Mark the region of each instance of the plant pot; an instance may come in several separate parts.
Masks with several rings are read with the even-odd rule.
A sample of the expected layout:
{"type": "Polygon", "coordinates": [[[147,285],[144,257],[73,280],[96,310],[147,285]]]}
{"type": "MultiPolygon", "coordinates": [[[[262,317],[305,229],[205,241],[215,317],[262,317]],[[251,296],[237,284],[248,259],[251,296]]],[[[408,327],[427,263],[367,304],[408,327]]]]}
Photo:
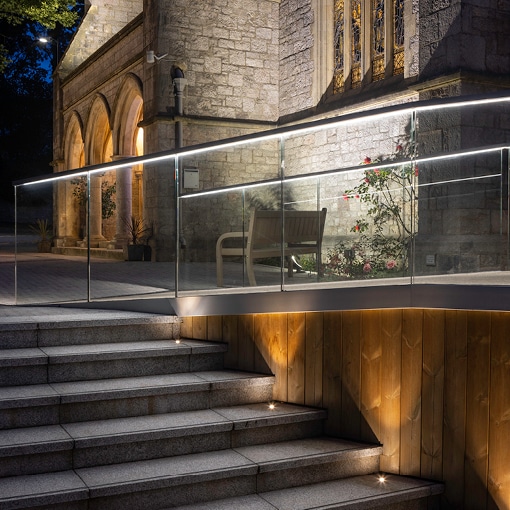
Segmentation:
{"type": "Polygon", "coordinates": [[[37,249],[39,253],[50,253],[51,251],[51,241],[49,240],[42,240],[37,243],[37,249]]]}
{"type": "Polygon", "coordinates": [[[142,245],[128,245],[127,250],[128,248],[128,261],[142,261],[144,256],[144,246],[142,245]]]}
{"type": "Polygon", "coordinates": [[[150,245],[144,245],[144,249],[143,260],[146,261],[151,261],[152,255],[152,249],[150,245]]]}

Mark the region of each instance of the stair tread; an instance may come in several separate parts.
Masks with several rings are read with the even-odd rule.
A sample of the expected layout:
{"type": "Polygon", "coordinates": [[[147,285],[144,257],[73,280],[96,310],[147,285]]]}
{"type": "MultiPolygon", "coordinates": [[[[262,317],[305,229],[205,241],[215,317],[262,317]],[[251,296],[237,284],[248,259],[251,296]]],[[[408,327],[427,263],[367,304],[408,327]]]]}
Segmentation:
{"type": "Polygon", "coordinates": [[[151,440],[170,437],[178,437],[205,432],[221,430],[246,429],[250,427],[272,424],[285,424],[303,420],[324,418],[326,413],[321,410],[286,404],[281,404],[271,411],[266,404],[252,404],[231,407],[122,418],[82,422],[48,426],[13,429],[0,431],[0,455],[18,455],[50,450],[53,444],[53,449],[75,446],[77,448],[132,442],[138,440],[151,440]]]}
{"type": "Polygon", "coordinates": [[[203,503],[176,507],[172,510],[303,510],[326,509],[331,510],[345,508],[361,510],[412,499],[443,493],[443,485],[436,482],[395,475],[386,475],[386,482],[380,483],[376,475],[361,475],[354,477],[297,487],[203,503]]]}
{"type": "Polygon", "coordinates": [[[264,445],[223,450],[144,461],[139,461],[107,466],[100,466],[78,469],[77,472],[89,487],[110,487],[117,486],[112,490],[123,491],[123,487],[143,483],[153,483],[157,485],[162,478],[183,479],[178,482],[191,480],[199,475],[201,479],[212,479],[226,477],[228,472],[240,468],[244,470],[246,474],[258,472],[258,465],[263,464],[277,466],[282,463],[306,457],[322,457],[341,454],[350,448],[360,448],[359,444],[331,438],[313,438],[302,440],[290,441],[272,444],[272,449],[264,445]]]}
{"type": "MultiPolygon", "coordinates": [[[[258,473],[260,465],[265,465],[266,471],[271,464],[279,470],[283,462],[290,466],[297,458],[301,462],[306,458],[321,461],[328,457],[340,455],[352,449],[358,449],[364,446],[358,443],[330,438],[313,438],[272,444],[270,449],[265,445],[239,448],[118,464],[77,469],[75,472],[90,490],[92,497],[108,496],[127,493],[143,489],[154,489],[171,485],[189,484],[204,480],[217,480],[225,478],[231,474],[240,475],[254,475],[258,473]]],[[[15,490],[19,498],[52,491],[51,477],[45,475],[27,475],[0,479],[0,502],[9,497],[15,490]],[[27,483],[22,483],[25,478],[27,483]]],[[[61,472],[67,478],[72,478],[68,472],[61,472]]]]}
{"type": "Polygon", "coordinates": [[[275,443],[237,447],[236,451],[260,466],[260,471],[289,468],[295,466],[298,462],[300,466],[321,463],[325,457],[329,457],[348,454],[357,458],[382,454],[382,447],[375,445],[368,445],[363,443],[327,437],[300,439],[275,443]]]}
{"type": "Polygon", "coordinates": [[[0,408],[15,407],[25,407],[39,401],[46,403],[52,401],[64,403],[112,398],[130,395],[135,396],[151,394],[178,393],[203,389],[217,388],[228,388],[232,383],[263,384],[269,380],[273,381],[273,376],[262,376],[258,374],[225,370],[217,370],[161,375],[67,382],[47,384],[5,387],[0,387],[0,408]]]}
{"type": "Polygon", "coordinates": [[[212,353],[221,353],[227,350],[227,344],[182,339],[178,342],[174,340],[163,340],[75,345],[40,347],[42,348],[0,349],[0,366],[18,366],[32,364],[79,362],[94,360],[106,361],[111,359],[164,356],[173,355],[186,355],[212,353]]]}

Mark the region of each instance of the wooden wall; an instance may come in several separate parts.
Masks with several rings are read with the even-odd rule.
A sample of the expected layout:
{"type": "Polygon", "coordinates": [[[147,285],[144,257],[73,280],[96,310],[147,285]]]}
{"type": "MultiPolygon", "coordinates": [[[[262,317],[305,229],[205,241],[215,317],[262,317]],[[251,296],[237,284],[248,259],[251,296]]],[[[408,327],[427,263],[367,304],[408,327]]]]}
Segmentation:
{"type": "Polygon", "coordinates": [[[328,434],[367,441],[379,441],[383,446],[381,470],[445,481],[444,508],[460,508],[481,510],[510,509],[510,312],[454,311],[423,309],[378,310],[198,317],[184,318],[181,336],[228,342],[227,367],[273,373],[276,377],[274,400],[327,408],[330,414],[325,428],[328,434]]]}

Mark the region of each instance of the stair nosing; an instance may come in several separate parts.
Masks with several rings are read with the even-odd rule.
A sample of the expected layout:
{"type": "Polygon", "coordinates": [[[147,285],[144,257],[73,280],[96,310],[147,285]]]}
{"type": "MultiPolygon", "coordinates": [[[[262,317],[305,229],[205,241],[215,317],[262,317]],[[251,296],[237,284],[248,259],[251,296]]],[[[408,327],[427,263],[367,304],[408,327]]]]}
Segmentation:
{"type": "MultiPolygon", "coordinates": [[[[98,420],[47,426],[0,430],[0,441],[3,434],[11,437],[15,435],[15,430],[24,437],[31,433],[35,435],[40,431],[61,429],[65,436],[53,440],[37,441],[33,445],[28,441],[16,443],[12,446],[0,446],[0,457],[10,457],[22,454],[26,455],[46,451],[52,451],[51,444],[56,445],[55,450],[64,450],[66,444],[71,444],[76,449],[81,449],[130,443],[182,437],[206,433],[252,430],[256,427],[277,426],[320,420],[325,417],[325,413],[313,408],[305,408],[300,412],[287,412],[283,414],[268,416],[265,420],[254,419],[248,428],[239,425],[248,421],[244,418],[234,419],[225,416],[220,412],[222,408],[205,410],[165,413],[151,417],[130,417],[105,420],[98,420]],[[139,422],[154,421],[160,423],[167,417],[177,419],[183,416],[191,416],[206,410],[212,421],[202,421],[196,425],[185,424],[172,426],[158,426],[143,428],[133,427],[139,422]],[[129,426],[125,426],[120,432],[103,433],[95,435],[85,435],[79,431],[85,427],[91,427],[105,421],[114,428],[116,424],[126,424],[131,423],[133,428],[129,431],[129,426]]],[[[239,405],[232,407],[239,409],[250,406],[239,405]]]]}

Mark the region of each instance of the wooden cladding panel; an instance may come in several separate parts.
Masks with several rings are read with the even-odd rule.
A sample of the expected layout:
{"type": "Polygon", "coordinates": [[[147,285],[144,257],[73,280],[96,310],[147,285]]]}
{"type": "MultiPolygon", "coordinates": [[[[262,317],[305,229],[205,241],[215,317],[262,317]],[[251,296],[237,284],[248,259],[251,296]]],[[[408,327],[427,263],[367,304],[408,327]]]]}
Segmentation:
{"type": "Polygon", "coordinates": [[[487,506],[487,493],[486,495],[488,462],[489,400],[490,337],[490,326],[491,318],[490,314],[479,312],[472,312],[468,315],[467,344],[467,363],[468,367],[467,388],[465,465],[465,486],[470,495],[465,499],[464,508],[468,510],[484,510],[487,506]]]}
{"type": "Polygon", "coordinates": [[[360,438],[361,430],[361,397],[360,393],[361,379],[361,353],[360,349],[361,335],[361,322],[362,313],[358,311],[350,311],[343,314],[342,327],[342,387],[341,410],[342,419],[340,424],[339,435],[348,438],[360,438]]]}
{"type": "Polygon", "coordinates": [[[400,403],[401,397],[401,381],[402,375],[401,362],[402,310],[389,310],[382,313],[381,320],[381,340],[382,344],[381,367],[382,372],[381,381],[381,403],[380,416],[381,420],[380,439],[383,445],[383,453],[380,463],[382,472],[398,473],[400,468],[400,423],[401,407],[400,403]]]}
{"type": "Polygon", "coordinates": [[[362,312],[362,324],[360,349],[361,359],[361,389],[360,394],[362,418],[361,427],[361,439],[368,442],[377,442],[381,434],[381,377],[382,339],[381,310],[369,310],[362,312]]]}
{"type": "Polygon", "coordinates": [[[401,362],[403,383],[401,393],[401,414],[400,418],[401,428],[401,449],[400,472],[419,477],[421,473],[421,423],[422,383],[422,350],[423,328],[423,310],[404,310],[403,315],[402,344],[402,357],[401,362]]]}
{"type": "Polygon", "coordinates": [[[491,510],[498,508],[508,510],[510,506],[510,448],[509,444],[510,438],[510,330],[507,318],[508,314],[495,312],[492,316],[491,333],[491,355],[490,412],[488,482],[491,496],[488,507],[491,510]]]}
{"type": "Polygon", "coordinates": [[[464,508],[464,493],[465,487],[463,478],[457,475],[464,472],[465,439],[466,423],[466,395],[467,373],[467,311],[445,311],[445,378],[444,401],[444,437],[443,460],[443,479],[446,483],[445,488],[445,499],[455,508],[464,508]]]}
{"type": "Polygon", "coordinates": [[[443,433],[443,399],[444,377],[444,346],[445,312],[441,310],[424,310],[423,331],[422,402],[422,431],[421,476],[430,479],[442,479],[443,433]]]}
{"type": "Polygon", "coordinates": [[[334,435],[338,433],[340,429],[343,416],[342,411],[342,322],[342,314],[334,312],[325,312],[324,317],[324,377],[323,400],[323,406],[328,409],[328,419],[325,428],[325,432],[329,434],[334,435]]]}
{"type": "Polygon", "coordinates": [[[305,342],[306,336],[306,325],[304,313],[297,313],[288,315],[288,344],[287,348],[288,352],[288,398],[291,402],[302,405],[305,405],[305,370],[306,346],[305,342]]]}
{"type": "Polygon", "coordinates": [[[230,346],[225,358],[227,367],[271,373],[276,376],[274,399],[328,408],[328,418],[325,429],[328,434],[362,440],[367,438],[383,444],[382,471],[445,480],[444,508],[465,508],[510,510],[510,349],[510,312],[492,312],[404,309],[231,316],[184,319],[180,336],[218,340],[218,332],[230,346]]]}

